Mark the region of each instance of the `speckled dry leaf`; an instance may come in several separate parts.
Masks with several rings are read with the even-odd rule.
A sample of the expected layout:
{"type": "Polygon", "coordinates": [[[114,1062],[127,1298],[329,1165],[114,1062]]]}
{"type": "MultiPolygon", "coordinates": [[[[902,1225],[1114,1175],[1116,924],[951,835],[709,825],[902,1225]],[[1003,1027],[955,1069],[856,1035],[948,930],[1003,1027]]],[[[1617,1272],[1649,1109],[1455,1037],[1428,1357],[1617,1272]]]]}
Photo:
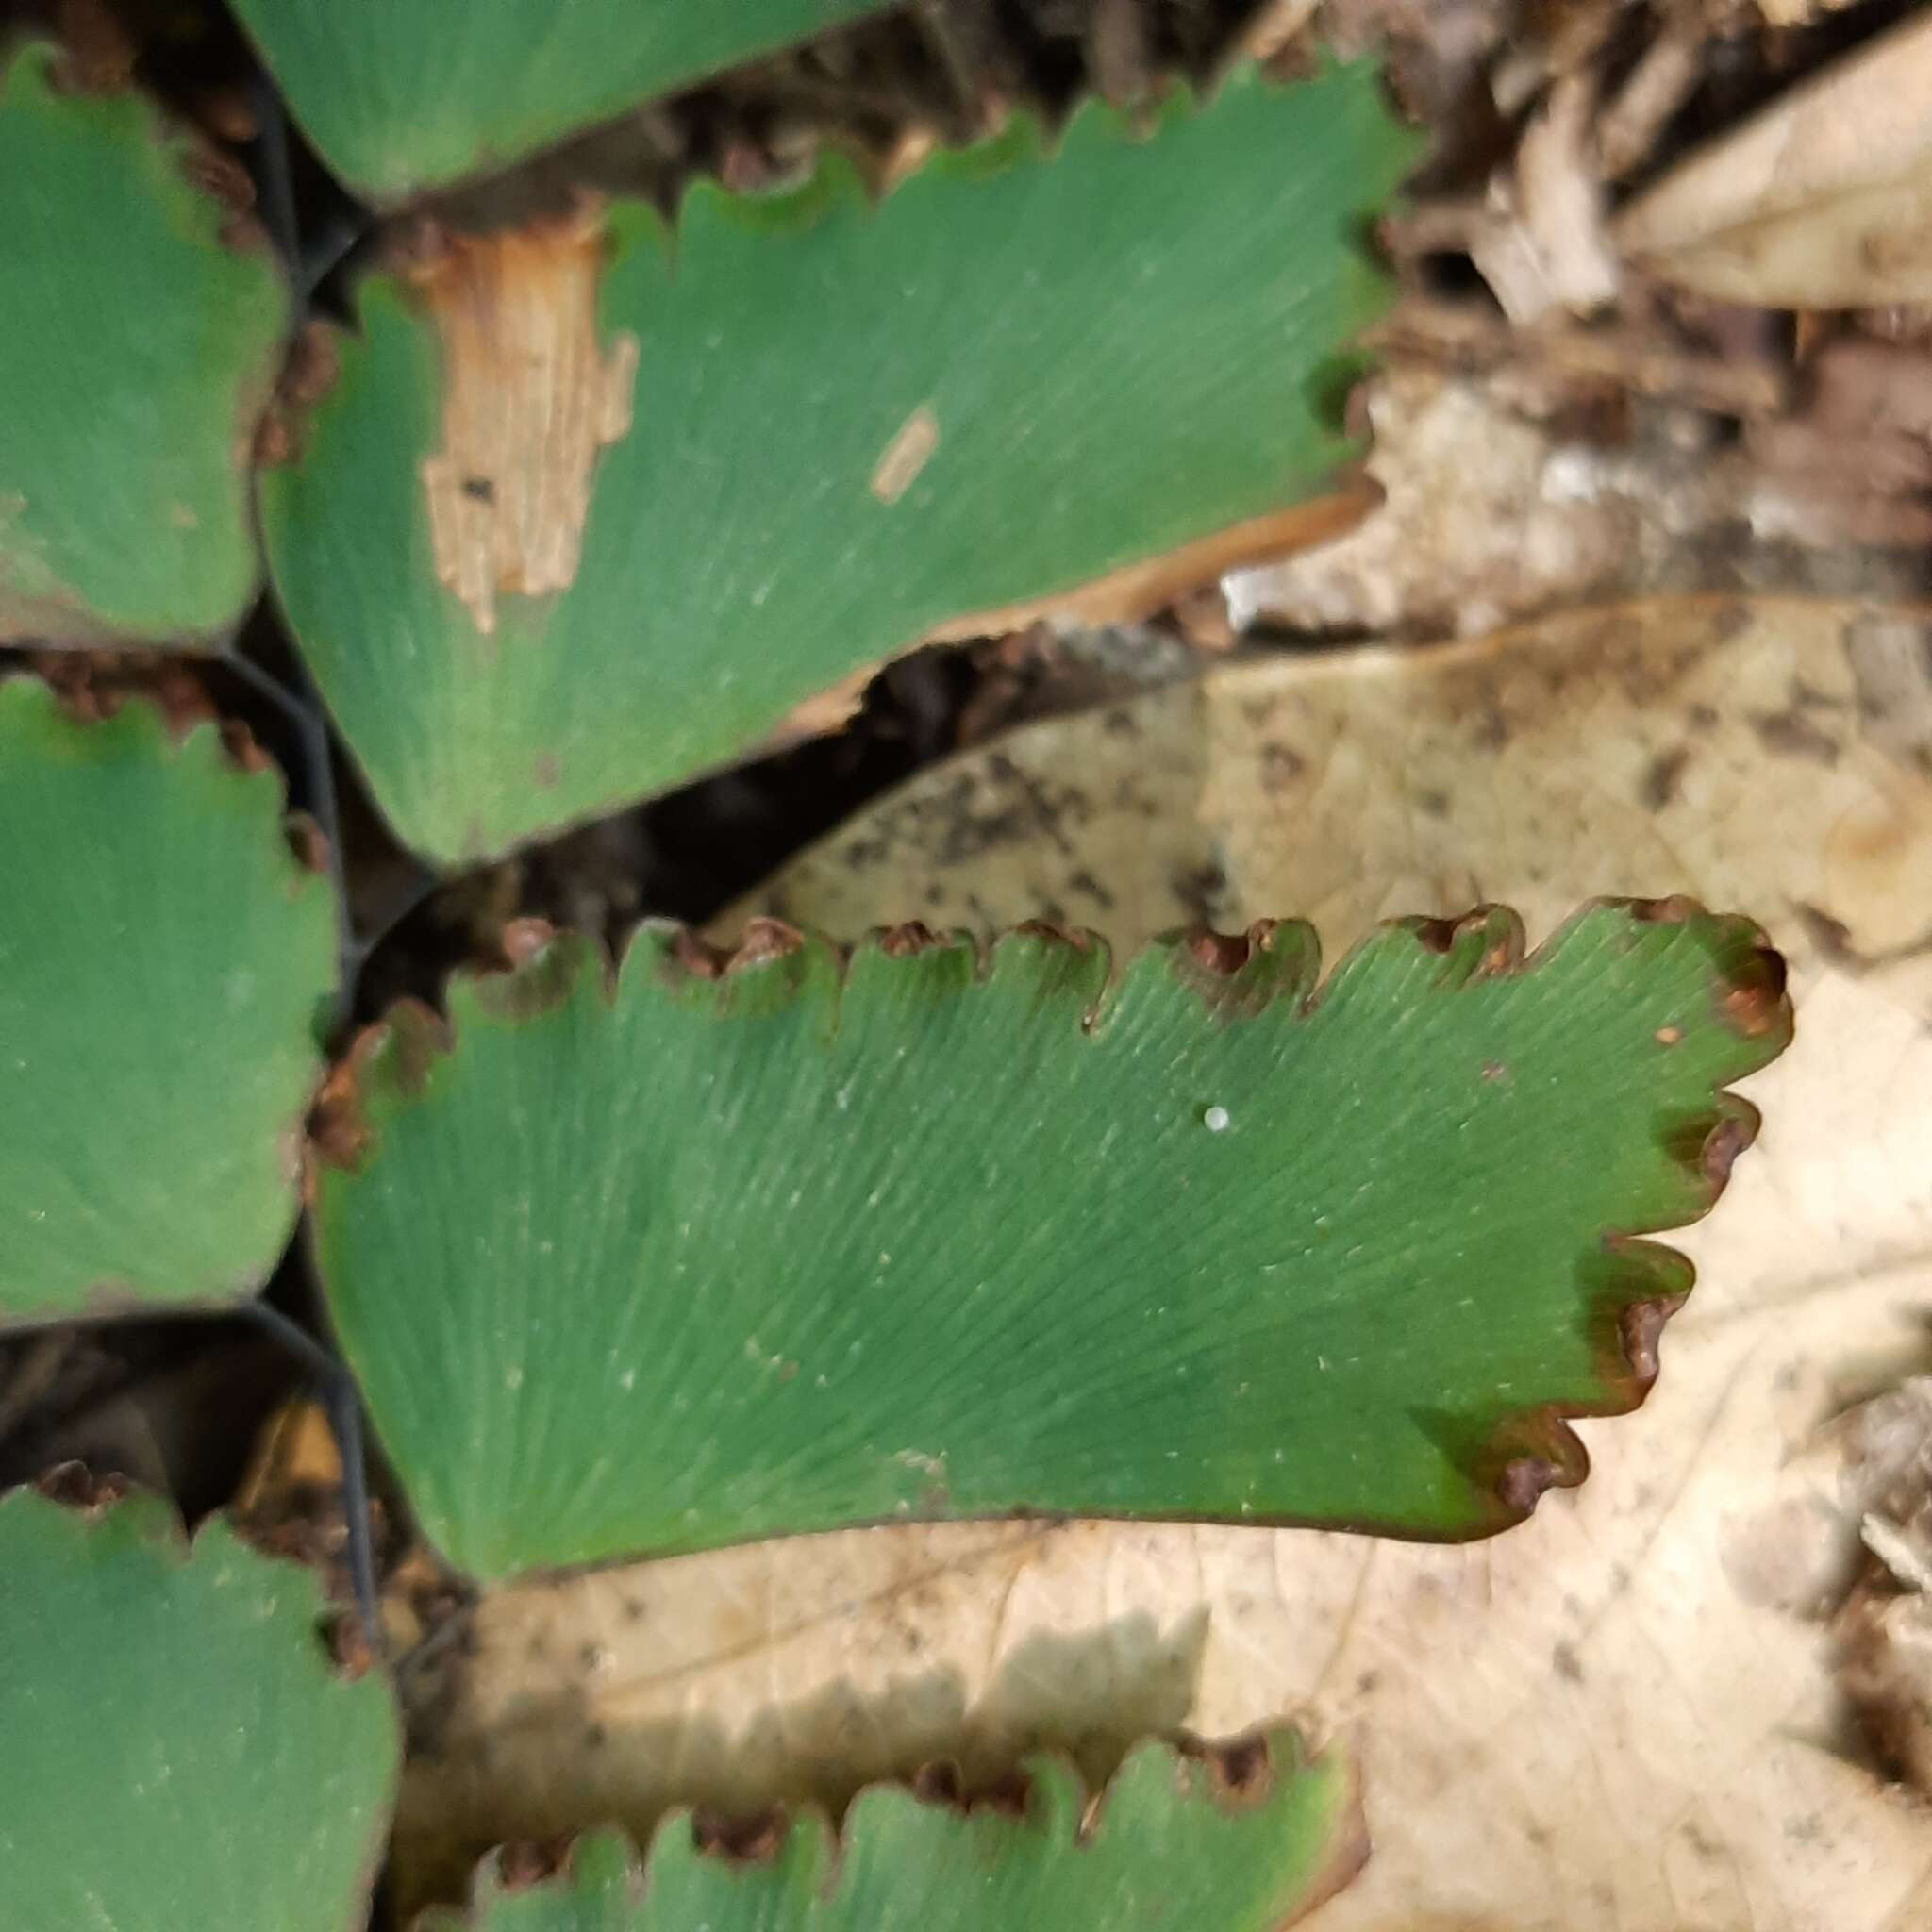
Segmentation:
{"type": "Polygon", "coordinates": [[[891,795],[716,924],[727,935],[753,912],[774,912],[847,939],[897,915],[983,929],[1027,916],[1102,927],[1121,944],[1198,919],[1236,927],[1259,905],[1294,905],[1334,945],[1401,908],[1457,908],[1482,899],[1520,899],[1533,930],[1583,894],[1693,892],[1713,903],[1749,907],[1802,973],[1834,961],[1860,986],[1932,987],[1932,914],[1921,884],[1932,872],[1932,612],[1806,600],[1650,599],[1423,651],[1374,648],[1255,659],[1116,708],[1045,723],[936,769],[891,795]]]}
{"type": "Polygon", "coordinates": [[[1625,256],[1663,278],[1733,303],[1824,309],[1918,302],[1932,296],[1932,16],[1922,13],[1784,95],[1738,129],[1702,147],[1624,211],[1613,228],[1613,242],[1625,256]]]}
{"type": "Polygon", "coordinates": [[[1513,325],[1524,328],[1556,310],[1587,315],[1616,299],[1619,267],[1604,237],[1602,187],[1590,148],[1591,125],[1596,115],[1589,82],[1581,73],[1561,75],[1523,133],[1512,167],[1492,178],[1483,210],[1470,238],[1470,257],[1513,325]]]}
{"type": "Polygon", "coordinates": [[[1510,897],[1545,922],[1582,892],[1688,891],[1756,908],[1792,960],[1800,1020],[1794,1050],[1747,1086],[1768,1115],[1758,1158],[1694,1237],[1703,1281],[1665,1340],[1666,1372],[1642,1413],[1593,1437],[1597,1474],[1500,1541],[1447,1551],[1301,1533],[1110,1525],[976,1524],[858,1532],[691,1558],[496,1596],[410,1672],[421,1736],[401,1814],[406,1882],[459,1881],[463,1856],[491,1837],[613,1812],[639,1825],[674,1798],[745,1806],[782,1792],[841,1797],[870,1776],[950,1750],[981,1772],[1041,1738],[1069,1743],[1092,1775],[1135,1734],[1183,1722],[1215,1732],[1283,1710],[1360,1733],[1375,1855],[1357,1887],[1324,1909],[1324,1932],[1901,1932],[1932,1915],[1932,1813],[1866,1768],[1833,1666],[1831,1626],[1864,1503],[1831,1460],[1825,1419],[1925,1363],[1932,1292],[1932,616],[1823,605],[1703,602],[1638,605],[1421,656],[1372,651],[1241,665],[1118,710],[1041,725],[918,780],[797,868],[767,900],[847,934],[899,912],[987,924],[1049,908],[1135,939],[1204,911],[1235,924],[1264,905],[1300,906],[1339,946],[1391,908],[1510,897]]]}

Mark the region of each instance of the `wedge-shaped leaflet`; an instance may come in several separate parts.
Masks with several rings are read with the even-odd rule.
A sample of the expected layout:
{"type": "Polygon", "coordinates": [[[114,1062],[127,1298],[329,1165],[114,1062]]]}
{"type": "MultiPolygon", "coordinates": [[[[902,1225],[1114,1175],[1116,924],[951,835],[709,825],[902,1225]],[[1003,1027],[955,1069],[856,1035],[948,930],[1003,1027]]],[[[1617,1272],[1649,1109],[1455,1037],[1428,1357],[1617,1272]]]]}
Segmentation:
{"type": "Polygon", "coordinates": [[[620,1836],[603,1833],[580,1843],[565,1874],[519,1892],[486,1875],[470,1917],[433,1913],[424,1932],[870,1932],[880,1926],[922,1926],[933,1932],[1051,1932],[1091,1926],[1134,1932],[1191,1924],[1224,1932],[1271,1932],[1296,1923],[1351,1879],[1367,1852],[1352,1775],[1334,1753],[1307,1762],[1292,1731],[1276,1730],[1226,1749],[1184,1752],[1169,1744],[1143,1744],[1129,1757],[1091,1811],[1072,1768],[1050,1757],[1027,1763],[1023,1810],[1008,1803],[967,1807],[896,1786],[872,1787],[856,1800],[836,1842],[818,1813],[809,1811],[748,1847],[701,1846],[689,1813],[672,1817],[657,1833],[641,1873],[620,1836]]]}
{"type": "Polygon", "coordinates": [[[295,1218],[303,1117],[321,1065],[316,1031],[334,975],[334,915],[327,883],[300,865],[284,838],[282,789],[272,773],[240,770],[208,724],[175,741],[155,708],[133,702],[101,724],[77,721],[44,684],[25,677],[0,681],[0,1324],[155,1305],[209,1303],[252,1292],[272,1266],[295,1218]]]}
{"type": "Polygon", "coordinates": [[[254,1553],[216,1522],[187,1545],[166,1506],[142,1497],[83,1514],[23,1490],[0,1500],[0,1865],[8,1932],[344,1932],[362,1924],[399,1762],[399,1726],[382,1680],[345,1681],[329,1662],[317,1630],[325,1605],[311,1574],[254,1553]]]}
{"type": "Polygon", "coordinates": [[[1513,914],[1384,928],[1340,962],[1318,996],[1314,936],[1297,924],[1148,947],[1111,984],[1104,947],[1024,929],[991,953],[905,928],[853,954],[769,926],[717,978],[675,933],[644,928],[611,988],[587,944],[553,940],[512,975],[452,987],[453,1049],[408,1007],[358,1049],[361,1112],[333,1137],[352,1167],[323,1174],[315,1226],[337,1329],[426,1532],[457,1564],[481,1576],[894,1518],[1013,1513],[1307,1521],[1416,1536],[1469,1537],[1504,1527],[1586,1466],[1563,1415],[1627,1410],[1654,1374],[1657,1325],[1690,1286],[1688,1266],[1629,1235],[1690,1221],[1707,1208],[1755,1117],[1722,1087],[1773,1057],[1788,1034],[1779,965],[1747,924],[1676,906],[1587,909],[1524,966],[1513,914]]]}
{"type": "Polygon", "coordinates": [[[742,199],[704,185],[688,195],[675,240],[641,205],[496,237],[446,237],[360,292],[360,333],[334,341],[335,379],[290,432],[296,458],[263,476],[264,525],[276,588],[326,698],[391,823],[409,844],[443,861],[475,858],[674,784],[752,741],[797,702],[964,614],[1065,592],[1146,558],[1233,530],[1233,545],[1284,546],[1285,509],[1312,495],[1346,447],[1333,426],[1345,343],[1386,300],[1356,231],[1395,184],[1414,143],[1387,115],[1372,70],[1358,65],[1284,91],[1242,75],[1205,106],[1176,100],[1143,140],[1097,105],[1077,112],[1051,156],[1028,121],[984,147],[941,158],[874,207],[842,161],[789,196],[742,199]]]}
{"type": "Polygon", "coordinates": [[[273,381],[288,309],[282,282],[264,245],[234,231],[238,217],[195,178],[196,149],[135,94],[88,95],[63,88],[54,49],[29,42],[0,63],[0,181],[7,185],[0,258],[0,636],[141,643],[212,632],[238,619],[258,582],[245,477],[254,424],[273,381]]]}
{"type": "MultiPolygon", "coordinates": [[[[1186,918],[1204,887],[1228,924],[1282,905],[1307,908],[1340,946],[1392,907],[1451,904],[1478,879],[1541,930],[1584,891],[1684,890],[1757,913],[1788,960],[1799,1021],[1794,1047],[1747,1086],[1771,1124],[1717,1215],[1689,1233],[1701,1281],[1664,1340],[1665,1370],[1641,1416],[1600,1432],[1603,1453],[1584,1491],[1492,1544],[1446,1549],[1165,1525],[930,1525],[745,1548],[493,1592],[464,1642],[459,1714],[434,1707],[442,1752],[406,1799],[404,1865],[445,1820],[460,1852],[631,1805],[612,1764],[664,1805],[669,1768],[719,1803],[811,1785],[842,1761],[928,1752],[934,1726],[967,1710],[975,1744],[1076,1729],[1089,1708],[1220,1733],[1282,1708],[1373,1740],[1375,1859],[1318,1922],[1324,1932],[1559,1925],[1571,1932],[1706,1924],[1774,1932],[1892,1932],[1932,1924],[1925,1795],[1818,1742],[1837,1730],[1869,1656],[1843,1593],[1909,1614],[1924,1595],[1867,1592],[1859,1568],[1901,1507],[1861,1422],[1863,1398],[1924,1372],[1932,1258],[1932,627],[1918,606],[1727,596],[1618,602],[1446,644],[1262,657],[1115,708],[1032,725],[919,775],[801,860],[753,901],[852,938],[910,903],[938,920],[1008,923],[1055,900],[1134,943],[1186,918]],[[909,1669],[958,1686],[933,1719],[894,1691],[909,1669]],[[1163,1658],[1195,1630],[1199,1660],[1174,1695],[1163,1658]]],[[[1889,1740],[1915,1723],[1901,1685],[1865,1711],[1889,1740]]]]}
{"type": "Polygon", "coordinates": [[[465,0],[458,20],[443,0],[237,0],[235,8],[311,140],[341,178],[379,203],[496,169],[665,92],[781,46],[884,9],[889,0],[581,0],[534,8],[525,0],[465,0]]]}

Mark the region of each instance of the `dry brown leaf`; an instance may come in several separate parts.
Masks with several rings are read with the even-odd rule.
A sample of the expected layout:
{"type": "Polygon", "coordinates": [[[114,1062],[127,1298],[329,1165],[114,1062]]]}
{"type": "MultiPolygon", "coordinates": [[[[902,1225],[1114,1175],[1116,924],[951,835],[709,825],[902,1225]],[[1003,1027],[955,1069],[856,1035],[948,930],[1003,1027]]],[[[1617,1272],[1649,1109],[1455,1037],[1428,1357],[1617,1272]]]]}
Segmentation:
{"type": "Polygon", "coordinates": [[[1913,303],[1932,298],[1932,16],[1921,13],[1785,94],[1738,129],[1700,148],[1623,212],[1612,227],[1612,241],[1624,256],[1664,279],[1729,302],[1813,309],[1913,303]]]}
{"type": "MultiPolygon", "coordinates": [[[[1774,415],[1789,406],[1790,372],[1766,347],[1727,346],[1724,351],[1685,348],[1642,320],[1601,321],[1591,326],[1546,324],[1532,330],[1517,330],[1485,303],[1412,293],[1366,337],[1369,346],[1488,374],[1491,382],[1520,393],[1543,393],[1557,398],[1606,391],[1665,400],[1707,414],[1753,420],[1774,415]]],[[[1397,234],[1407,253],[1425,252],[1438,237],[1421,217],[1397,234]]]]}
{"type": "MultiPolygon", "coordinates": [[[[1850,1700],[1907,1693],[1843,1678],[1832,1613],[1852,1578],[1874,1494],[1840,1414],[1926,1367],[1932,1342],[1932,615],[1831,605],[1693,600],[1623,607],[1424,654],[1372,650],[1240,664],[1107,712],[1036,726],[918,779],[797,867],[763,902],[846,935],[903,914],[990,926],[1044,909],[1102,924],[1124,944],[1207,909],[1230,925],[1270,909],[1309,912],[1336,950],[1383,914],[1511,899],[1539,929],[1589,892],[1684,891],[1758,912],[1791,956],[1800,1023],[1793,1051],[1751,1085],[1768,1126],[1715,1215],[1689,1237],[1703,1280],[1665,1338],[1663,1377],[1643,1411],[1589,1433],[1597,1473],[1494,1542],[1446,1550],[1304,1533],[1113,1524],[975,1524],[883,1529],[760,1546],[505,1591],[447,1630],[408,1673],[416,1739],[401,1819],[405,1887],[449,1886],[482,1843],[608,1814],[641,1826],[674,1799],[752,1807],[782,1794],[840,1800],[866,1778],[947,1752],[983,1774],[1040,1739],[1062,1742],[1099,1773],[1133,1733],[1185,1723],[1214,1733],[1283,1711],[1357,1736],[1376,1852],[1362,1880],[1325,1909],[1324,1932],[1890,1932],[1932,1923],[1932,1809],[1870,1768],[1850,1700]]],[[[1916,1639],[1915,1622],[1884,1653],[1895,1675],[1916,1639]]]]}
{"type": "Polygon", "coordinates": [[[1688,8],[1663,19],[1657,37],[1597,118],[1591,136],[1597,166],[1604,180],[1620,180],[1640,164],[1673,117],[1693,94],[1704,75],[1707,24],[1688,8]]]}

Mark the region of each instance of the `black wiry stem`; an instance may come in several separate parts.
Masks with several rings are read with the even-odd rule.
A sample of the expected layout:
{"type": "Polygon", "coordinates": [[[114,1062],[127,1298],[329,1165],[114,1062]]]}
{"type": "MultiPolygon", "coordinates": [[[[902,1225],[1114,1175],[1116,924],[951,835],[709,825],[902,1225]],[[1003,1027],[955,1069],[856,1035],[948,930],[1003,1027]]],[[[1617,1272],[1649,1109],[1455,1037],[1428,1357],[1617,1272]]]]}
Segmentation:
{"type": "Polygon", "coordinates": [[[318,1386],[322,1404],[337,1443],[342,1473],[342,1491],[351,1580],[358,1618],[373,1654],[379,1657],[385,1653],[378,1604],[359,1392],[346,1366],[301,1325],[258,1298],[242,1304],[239,1310],[296,1358],[318,1386]]]}

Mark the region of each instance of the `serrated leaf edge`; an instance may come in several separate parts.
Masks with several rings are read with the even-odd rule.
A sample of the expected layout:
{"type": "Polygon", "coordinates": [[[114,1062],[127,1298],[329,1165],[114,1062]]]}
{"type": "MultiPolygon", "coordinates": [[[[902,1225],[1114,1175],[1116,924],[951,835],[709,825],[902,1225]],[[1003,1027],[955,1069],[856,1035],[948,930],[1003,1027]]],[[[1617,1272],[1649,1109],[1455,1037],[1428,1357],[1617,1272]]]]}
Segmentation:
{"type": "MultiPolygon", "coordinates": [[[[66,84],[63,70],[72,64],[69,51],[43,32],[0,34],[0,97],[22,73],[49,97],[128,103],[142,115],[146,137],[175,174],[197,213],[192,241],[268,268],[278,303],[277,325],[268,352],[254,370],[243,371],[233,391],[237,410],[232,446],[235,503],[250,567],[249,586],[233,615],[238,620],[265,583],[266,563],[258,533],[251,451],[279,387],[293,308],[288,277],[255,208],[254,188],[245,171],[194,126],[133,80],[106,89],[66,84]]],[[[53,651],[110,648],[143,653],[161,651],[183,639],[92,622],[85,608],[75,606],[71,629],[34,635],[36,645],[53,651]]],[[[205,632],[184,634],[205,644],[224,633],[217,625],[205,632]]]]}
{"type": "MultiPolygon", "coordinates": [[[[98,733],[100,743],[212,782],[217,789],[233,786],[232,797],[263,813],[291,901],[330,889],[318,829],[307,815],[289,808],[286,782],[273,759],[258,755],[251,733],[237,721],[208,718],[177,730],[154,696],[138,691],[116,694],[111,708],[96,718],[84,715],[49,681],[29,672],[0,672],[0,739],[15,730],[44,746],[62,732],[76,741],[98,733]]],[[[96,1283],[83,1305],[53,1307],[28,1316],[0,1316],[0,1335],[26,1334],[40,1327],[123,1315],[184,1316],[223,1310],[253,1299],[264,1288],[280,1254],[238,1284],[192,1296],[151,1297],[113,1281],[96,1283]]],[[[274,1136],[282,1156],[287,1211],[282,1248],[299,1221],[308,1168],[308,1123],[330,1067],[320,1039],[311,1041],[311,1074],[300,1099],[274,1136]]],[[[336,992],[333,977],[321,991],[325,1000],[336,992]]]]}
{"type": "Polygon", "coordinates": [[[926,1763],[908,1777],[874,1780],[854,1795],[836,1824],[818,1803],[774,1806],[747,1819],[736,1820],[683,1805],[660,1818],[641,1851],[627,1835],[613,1827],[583,1833],[549,1852],[553,1868],[532,1881],[512,1880],[505,1871],[512,1847],[486,1856],[475,1867],[466,1906],[433,1908],[416,1921],[414,1932],[465,1932],[502,1899],[532,1893],[570,1896],[582,1882],[579,1856],[589,1848],[623,1854],[625,1903],[634,1910],[647,1901],[647,1874],[658,1852],[675,1833],[691,1834],[697,1856],[749,1870],[774,1866],[800,1824],[816,1834],[823,1851],[821,1902],[834,1893],[855,1834],[865,1829],[864,1799],[874,1793],[903,1790],[924,1807],[966,1817],[991,1809],[1008,1817],[1015,1828],[1050,1824],[1041,1787],[1057,1781],[1075,1798],[1076,1824],[1056,1849],[1076,1857],[1105,1824],[1109,1801],[1127,1770],[1151,1756],[1169,1760],[1179,1804],[1210,1803],[1229,1816],[1260,1807],[1280,1781],[1310,1777],[1330,1788],[1327,1828],[1331,1848],[1277,1929],[1294,1924],[1353,1883],[1371,1855],[1357,1761],[1353,1754],[1335,1742],[1311,1755],[1294,1726],[1272,1724],[1214,1742],[1185,1732],[1140,1742],[1101,1788],[1090,1796],[1071,1758],[1057,1750],[1028,1753],[1009,1777],[984,1792],[961,1792],[954,1764],[944,1759],[926,1763]]]}
{"type": "MultiPolygon", "coordinates": [[[[942,937],[917,921],[875,929],[851,949],[772,919],[751,921],[738,948],[716,948],[676,922],[644,921],[614,960],[596,940],[523,921],[506,935],[509,970],[458,972],[449,982],[449,1004],[465,1024],[521,1025],[575,1000],[597,998],[609,1010],[647,974],[713,999],[719,1010],[763,974],[783,970],[798,987],[824,973],[843,995],[854,958],[869,953],[898,963],[941,949],[971,956],[974,986],[985,985],[1001,956],[1016,945],[1038,946],[1099,987],[1080,1020],[1083,1035],[1099,1032],[1129,970],[1162,954],[1219,1019],[1251,1019],[1286,1000],[1300,1021],[1378,949],[1406,944],[1442,963],[1434,990],[1446,992],[1498,978],[1531,979],[1596,917],[1621,911],[1632,926],[1701,925],[1709,933],[1711,1016],[1742,1048],[1740,1076],[1766,1064],[1789,1043],[1793,1022],[1783,960],[1752,920],[1711,914],[1684,896],[1657,901],[1607,898],[1589,900],[1529,952],[1521,918],[1505,907],[1481,907],[1459,920],[1401,918],[1377,924],[1322,974],[1318,936],[1306,922],[1263,920],[1233,937],[1199,926],[1152,941],[1117,972],[1105,941],[1091,931],[1028,922],[984,943],[963,930],[942,937]]],[[[1697,1208],[1690,1217],[1603,1229],[1597,1246],[1611,1265],[1590,1307],[1615,1320],[1601,1339],[1598,1401],[1527,1405],[1509,1413],[1464,1467],[1472,1487],[1494,1499],[1494,1510],[1463,1528],[1433,1535],[1370,1520],[1317,1522],[1259,1512],[1224,1519],[1260,1526],[1340,1528],[1420,1541],[1472,1541],[1522,1522],[1550,1488],[1574,1488],[1587,1478],[1591,1458],[1572,1421],[1630,1414],[1642,1404],[1657,1375],[1659,1334],[1693,1287],[1694,1267],[1677,1249],[1641,1237],[1699,1220],[1720,1198],[1736,1158],[1757,1136],[1757,1109],[1721,1087],[1690,1130],[1662,1137],[1663,1152],[1694,1187],[1697,1208]]],[[[326,1127],[310,1142],[313,1159],[357,1173],[375,1156],[382,1116],[418,1097],[460,1045],[460,1024],[412,1000],[358,1034],[327,1080],[326,1127]]]]}

